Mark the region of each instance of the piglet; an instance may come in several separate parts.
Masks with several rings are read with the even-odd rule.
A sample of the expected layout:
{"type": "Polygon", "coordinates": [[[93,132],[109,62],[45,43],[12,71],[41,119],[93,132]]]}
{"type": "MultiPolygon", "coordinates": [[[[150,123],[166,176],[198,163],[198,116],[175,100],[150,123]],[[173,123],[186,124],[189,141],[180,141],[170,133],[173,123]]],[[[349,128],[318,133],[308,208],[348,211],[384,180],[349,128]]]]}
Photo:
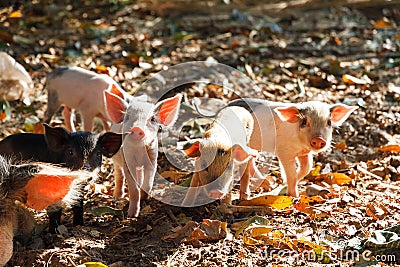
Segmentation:
{"type": "Polygon", "coordinates": [[[5,158],[0,155],[0,255],[0,266],[4,266],[9,260],[13,253],[13,240],[15,235],[20,235],[25,237],[30,236],[35,227],[35,221],[33,217],[25,207],[27,206],[34,209],[39,210],[43,209],[58,202],[71,203],[75,201],[74,191],[76,186],[81,181],[91,174],[81,171],[72,171],[48,165],[37,163],[32,163],[15,165],[5,158]]]}
{"type": "Polygon", "coordinates": [[[135,217],[139,216],[140,206],[140,200],[144,198],[150,192],[152,188],[157,167],[158,147],[157,133],[160,126],[169,127],[173,125],[178,117],[178,113],[182,96],[179,94],[173,97],[162,100],[155,105],[145,100],[147,96],[133,97],[128,102],[123,99],[121,95],[115,94],[111,91],[105,91],[105,95],[107,110],[112,121],[115,124],[111,126],[111,131],[126,133],[121,150],[113,157],[115,184],[114,197],[122,197],[124,177],[125,177],[128,185],[129,193],[129,203],[128,216],[135,217]]]}
{"type": "MultiPolygon", "coordinates": [[[[196,158],[195,165],[195,171],[192,177],[190,187],[183,201],[182,205],[187,206],[193,206],[196,200],[199,196],[200,190],[205,189],[209,198],[214,199],[220,199],[224,197],[233,184],[233,162],[240,164],[254,159],[251,157],[257,155],[257,151],[251,149],[247,146],[254,127],[254,121],[252,116],[249,111],[241,107],[233,106],[222,110],[207,129],[200,140],[192,140],[186,143],[183,148],[187,156],[196,158]]],[[[240,198],[246,198],[248,192],[249,180],[240,180],[240,198]]],[[[230,198],[226,197],[222,202],[229,202],[230,198]]]]}
{"type": "MultiPolygon", "coordinates": [[[[16,160],[25,160],[52,163],[75,170],[84,169],[89,171],[93,171],[101,167],[102,156],[111,157],[118,151],[122,143],[122,135],[110,132],[106,132],[100,136],[89,132],[77,132],[71,133],[61,127],[52,127],[44,124],[45,130],[44,134],[21,133],[8,136],[0,142],[0,155],[7,156],[16,160]]],[[[74,214],[73,221],[75,225],[83,225],[83,183],[81,190],[76,190],[80,195],[79,199],[72,207],[74,214]]],[[[62,210],[60,206],[53,206],[49,208],[50,230],[53,233],[60,223],[62,210]]]]}
{"type": "Polygon", "coordinates": [[[78,110],[82,116],[83,129],[91,132],[94,118],[98,117],[102,120],[105,130],[109,131],[109,118],[105,109],[104,96],[104,91],[115,86],[115,90],[119,90],[122,96],[129,97],[129,94],[122,90],[116,82],[110,77],[104,74],[100,74],[78,67],[67,67],[63,66],[56,69],[48,74],[46,83],[46,87],[48,95],[48,104],[44,120],[45,123],[50,123],[52,117],[61,105],[64,105],[63,115],[65,122],[66,129],[70,131],[75,131],[75,127],[73,122],[74,114],[74,110],[78,110]]]}
{"type": "Polygon", "coordinates": [[[336,104],[332,105],[318,101],[312,101],[296,104],[273,102],[260,99],[246,98],[231,101],[228,106],[241,106],[247,108],[252,114],[254,118],[255,124],[254,130],[250,140],[249,146],[259,151],[275,152],[278,158],[281,167],[282,177],[287,180],[288,185],[287,194],[294,197],[299,197],[298,186],[298,181],[309,173],[312,167],[313,155],[326,150],[330,147],[332,138],[332,129],[342,124],[357,107],[343,104],[336,104]]]}

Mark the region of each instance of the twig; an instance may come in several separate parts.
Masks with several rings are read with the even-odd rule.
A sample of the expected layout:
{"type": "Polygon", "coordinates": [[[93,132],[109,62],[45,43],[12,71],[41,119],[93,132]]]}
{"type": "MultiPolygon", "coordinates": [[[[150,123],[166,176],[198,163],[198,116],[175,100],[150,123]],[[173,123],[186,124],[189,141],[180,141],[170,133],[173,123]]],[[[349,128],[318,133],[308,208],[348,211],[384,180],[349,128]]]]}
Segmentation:
{"type": "Polygon", "coordinates": [[[88,256],[91,257],[91,255],[83,248],[81,248],[84,253],[88,256]]]}
{"type": "Polygon", "coordinates": [[[67,256],[67,260],[71,263],[73,267],[76,267],[77,266],[70,257],[71,256],[67,256]]]}
{"type": "Polygon", "coordinates": [[[383,178],[370,172],[359,165],[357,165],[357,170],[365,174],[380,180],[384,179],[383,178]]]}
{"type": "Polygon", "coordinates": [[[169,216],[172,221],[173,219],[173,222],[178,222],[178,220],[174,214],[173,214],[172,210],[168,208],[166,211],[167,215],[169,216]]]}
{"type": "Polygon", "coordinates": [[[172,260],[174,259],[179,252],[179,250],[178,250],[170,257],[169,258],[167,263],[167,267],[170,267],[171,265],[172,260]]]}

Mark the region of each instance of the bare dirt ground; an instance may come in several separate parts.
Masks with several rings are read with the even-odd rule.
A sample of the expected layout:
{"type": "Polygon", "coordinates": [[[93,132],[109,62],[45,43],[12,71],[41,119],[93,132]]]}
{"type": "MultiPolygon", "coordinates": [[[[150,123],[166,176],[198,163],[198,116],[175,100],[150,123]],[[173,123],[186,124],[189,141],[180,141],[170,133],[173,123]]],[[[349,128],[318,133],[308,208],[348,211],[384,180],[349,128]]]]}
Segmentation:
{"type": "MultiPolygon", "coordinates": [[[[127,199],[116,201],[112,198],[113,179],[111,161],[105,160],[98,182],[87,187],[85,226],[73,227],[70,212],[65,213],[65,227],[60,234],[50,235],[46,228],[46,212],[35,213],[38,223],[37,232],[26,245],[16,241],[14,256],[7,266],[75,266],[88,262],[100,262],[108,266],[306,266],[327,265],[332,266],[400,264],[398,240],[394,235],[391,242],[367,247],[365,243],[359,251],[369,251],[374,257],[362,258],[338,257],[343,248],[339,242],[374,237],[377,231],[400,224],[400,199],[399,117],[400,85],[400,1],[366,1],[289,1],[283,2],[267,1],[134,1],[130,0],[74,1],[22,1],[3,1],[0,5],[0,50],[7,52],[25,67],[34,81],[35,90],[30,107],[18,101],[11,102],[11,119],[1,122],[0,137],[31,129],[31,121],[43,118],[47,97],[44,88],[46,74],[58,66],[74,65],[110,75],[128,92],[140,94],[140,85],[157,72],[175,64],[192,61],[216,61],[240,70],[259,86],[260,91],[249,90],[234,82],[235,93],[242,96],[262,97],[275,101],[295,102],[319,100],[331,103],[341,102],[360,107],[334,134],[334,148],[315,157],[316,170],[299,184],[302,193],[309,184],[318,184],[328,189],[329,195],[309,201],[292,199],[294,205],[281,209],[269,207],[223,213],[217,202],[195,208],[180,208],[149,199],[143,204],[141,215],[135,219],[126,218],[127,199]],[[201,222],[205,219],[214,219],[218,226],[204,226],[211,232],[203,239],[195,237],[189,242],[182,242],[188,221],[201,222]],[[245,230],[235,238],[239,223],[250,218],[257,219],[262,233],[245,230]],[[319,255],[321,251],[332,252],[331,256],[314,260],[298,256],[305,251],[312,251],[319,255]],[[338,173],[345,174],[345,182],[339,182],[338,173]]],[[[236,97],[219,86],[192,84],[176,89],[190,98],[203,96],[228,101],[236,97]]],[[[172,170],[167,178],[179,184],[189,177],[190,173],[179,173],[160,152],[159,173],[172,170]]],[[[280,189],[280,174],[275,160],[270,171],[272,187],[280,189]]],[[[60,113],[52,123],[62,124],[60,113]]]]}

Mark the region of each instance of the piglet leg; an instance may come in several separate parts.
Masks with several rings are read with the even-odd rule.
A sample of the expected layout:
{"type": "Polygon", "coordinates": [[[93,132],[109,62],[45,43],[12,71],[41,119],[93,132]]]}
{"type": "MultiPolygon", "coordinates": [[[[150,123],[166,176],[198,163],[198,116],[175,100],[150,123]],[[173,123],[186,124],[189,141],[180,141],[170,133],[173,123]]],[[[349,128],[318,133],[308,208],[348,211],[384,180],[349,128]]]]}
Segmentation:
{"type": "Polygon", "coordinates": [[[306,176],[310,171],[312,167],[313,158],[311,153],[308,154],[304,156],[300,156],[298,157],[299,167],[297,173],[297,179],[299,180],[306,176]]]}
{"type": "Polygon", "coordinates": [[[287,194],[288,196],[297,197],[299,196],[298,187],[298,183],[296,167],[296,161],[294,157],[287,157],[278,155],[278,157],[280,164],[281,173],[283,180],[287,180],[287,194]]]}
{"type": "Polygon", "coordinates": [[[56,205],[49,206],[47,210],[48,215],[49,219],[49,232],[54,234],[54,232],[55,234],[59,225],[60,227],[61,223],[62,209],[61,204],[54,204],[56,205]]]}
{"type": "Polygon", "coordinates": [[[125,164],[124,168],[124,172],[128,186],[129,192],[129,200],[128,217],[137,217],[139,216],[140,206],[140,190],[139,185],[127,166],[125,164]]]}
{"type": "Polygon", "coordinates": [[[75,127],[73,123],[74,119],[74,110],[66,106],[65,106],[63,110],[62,114],[64,118],[66,129],[71,132],[75,132],[76,131],[75,127]]]}
{"type": "Polygon", "coordinates": [[[182,205],[186,206],[190,206],[194,204],[194,202],[197,197],[200,184],[199,174],[196,172],[195,172],[192,177],[192,179],[190,185],[190,186],[182,203],[182,205]]]}
{"type": "Polygon", "coordinates": [[[123,196],[124,192],[124,176],[125,178],[124,172],[123,165],[121,165],[121,162],[123,162],[122,153],[120,150],[113,158],[114,175],[115,183],[115,187],[114,192],[113,194],[114,198],[120,198],[123,196]]]}
{"type": "Polygon", "coordinates": [[[81,110],[82,124],[84,131],[88,131],[88,132],[92,131],[95,114],[91,114],[88,110],[81,110]]]}

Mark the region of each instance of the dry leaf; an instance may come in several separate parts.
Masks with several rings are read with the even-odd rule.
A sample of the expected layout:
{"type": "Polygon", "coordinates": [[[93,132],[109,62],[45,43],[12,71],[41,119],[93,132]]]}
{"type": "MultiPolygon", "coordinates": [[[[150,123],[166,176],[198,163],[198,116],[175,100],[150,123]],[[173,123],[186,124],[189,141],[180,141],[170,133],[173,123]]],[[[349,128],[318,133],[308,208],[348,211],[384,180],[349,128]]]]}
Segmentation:
{"type": "Polygon", "coordinates": [[[9,15],[9,18],[21,18],[23,17],[22,13],[18,10],[13,12],[9,15]]]}
{"type": "Polygon", "coordinates": [[[302,195],[300,198],[298,203],[303,203],[307,204],[314,203],[322,203],[326,201],[322,198],[323,197],[317,195],[315,196],[306,196],[302,195]]]}
{"type": "Polygon", "coordinates": [[[347,146],[345,142],[342,142],[335,145],[336,150],[337,149],[344,150],[348,147],[347,146]]]}
{"type": "Polygon", "coordinates": [[[359,84],[357,85],[362,85],[367,84],[367,81],[363,80],[348,74],[344,74],[342,77],[343,81],[347,84],[352,85],[359,84]]]}
{"type": "Polygon", "coordinates": [[[293,202],[292,203],[292,198],[288,196],[281,196],[263,195],[265,196],[261,196],[247,200],[242,201],[238,204],[241,206],[269,206],[279,210],[285,209],[291,206],[292,206],[293,202]]]}
{"type": "Polygon", "coordinates": [[[393,26],[393,22],[392,24],[387,18],[383,18],[379,20],[374,23],[374,28],[384,28],[391,27],[393,26]]]}
{"type": "Polygon", "coordinates": [[[387,145],[377,149],[376,152],[396,152],[396,153],[400,152],[400,145],[396,145],[398,144],[394,145],[387,145]]]}
{"type": "Polygon", "coordinates": [[[366,207],[366,211],[367,215],[371,217],[375,220],[382,219],[388,215],[389,213],[389,212],[384,205],[380,204],[375,201],[371,203],[368,203],[366,207]]]}
{"type": "Polygon", "coordinates": [[[312,170],[311,170],[310,174],[313,176],[318,176],[320,173],[322,167],[319,165],[318,165],[312,170]]]}
{"type": "Polygon", "coordinates": [[[295,205],[294,203],[294,208],[303,213],[307,214],[313,218],[320,218],[329,217],[329,213],[315,208],[312,206],[307,205],[309,204],[303,203],[296,203],[295,205]]]}
{"type": "Polygon", "coordinates": [[[344,185],[349,183],[353,180],[350,177],[343,173],[333,173],[331,174],[332,178],[332,184],[344,185]]]}

